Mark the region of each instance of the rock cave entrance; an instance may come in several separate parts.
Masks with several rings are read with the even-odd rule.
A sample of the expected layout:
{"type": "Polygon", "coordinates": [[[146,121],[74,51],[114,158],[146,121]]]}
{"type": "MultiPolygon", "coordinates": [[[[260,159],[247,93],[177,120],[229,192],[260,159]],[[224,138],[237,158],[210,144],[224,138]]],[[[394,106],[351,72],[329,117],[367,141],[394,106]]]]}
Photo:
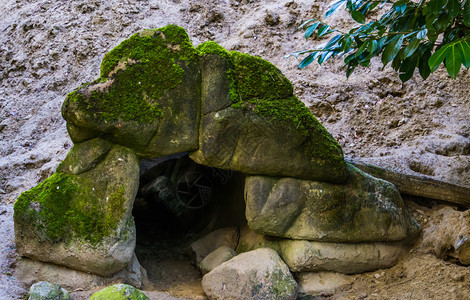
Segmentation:
{"type": "Polygon", "coordinates": [[[244,193],[245,177],[243,173],[204,166],[196,163],[189,158],[185,152],[171,156],[142,160],[140,164],[140,182],[138,192],[134,203],[133,212],[136,228],[136,236],[137,240],[135,252],[141,265],[147,272],[147,277],[149,281],[156,290],[164,290],[180,296],[179,286],[187,286],[196,295],[204,296],[201,285],[202,276],[193,263],[190,246],[193,241],[218,228],[240,225],[246,223],[244,193]]]}
{"type": "Polygon", "coordinates": [[[143,160],[140,165],[140,180],[139,189],[134,203],[133,212],[137,234],[137,245],[147,247],[163,241],[174,240],[191,240],[218,228],[239,225],[245,221],[244,183],[245,175],[239,172],[204,166],[196,163],[188,157],[187,153],[180,153],[164,157],[143,160]]]}

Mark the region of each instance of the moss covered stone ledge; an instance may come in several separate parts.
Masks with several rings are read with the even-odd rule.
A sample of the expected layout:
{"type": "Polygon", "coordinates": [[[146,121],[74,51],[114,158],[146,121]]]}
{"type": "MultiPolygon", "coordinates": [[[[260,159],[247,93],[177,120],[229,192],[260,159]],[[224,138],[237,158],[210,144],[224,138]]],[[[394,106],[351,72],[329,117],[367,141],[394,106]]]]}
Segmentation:
{"type": "Polygon", "coordinates": [[[147,30],[135,34],[110,51],[102,60],[100,77],[93,82],[85,84],[69,94],[62,107],[62,114],[67,122],[67,128],[73,142],[78,143],[99,136],[118,144],[133,148],[140,156],[153,157],[167,155],[176,152],[192,151],[198,148],[198,129],[200,106],[200,95],[201,77],[199,67],[199,58],[184,29],[173,24],[159,29],[147,30]]]}
{"type": "Polygon", "coordinates": [[[191,154],[191,158],[201,164],[220,168],[236,170],[249,174],[262,174],[272,176],[283,176],[340,183],[346,180],[348,174],[341,147],[309,110],[293,93],[293,87],[290,81],[272,64],[260,58],[237,52],[229,52],[215,42],[207,42],[199,45],[197,49],[201,57],[202,87],[202,116],[199,140],[199,149],[191,154]]]}
{"type": "Polygon", "coordinates": [[[237,52],[229,52],[215,42],[206,42],[194,48],[183,28],[173,25],[169,25],[163,28],[136,33],[109,52],[102,61],[100,77],[93,82],[83,85],[68,95],[62,107],[62,113],[67,122],[67,129],[73,141],[77,143],[96,137],[131,148],[140,156],[150,158],[181,152],[193,152],[191,158],[200,164],[254,174],[262,174],[272,176],[285,176],[338,183],[345,181],[348,175],[341,148],[336,141],[293,93],[293,85],[275,66],[260,58],[237,52]]]}
{"type": "Polygon", "coordinates": [[[17,200],[14,207],[15,234],[18,253],[22,256],[104,276],[109,276],[126,267],[132,259],[135,246],[135,227],[131,213],[139,181],[139,165],[138,158],[132,150],[118,145],[113,146],[99,139],[93,139],[73,147],[55,174],[31,190],[23,193],[17,200]]]}

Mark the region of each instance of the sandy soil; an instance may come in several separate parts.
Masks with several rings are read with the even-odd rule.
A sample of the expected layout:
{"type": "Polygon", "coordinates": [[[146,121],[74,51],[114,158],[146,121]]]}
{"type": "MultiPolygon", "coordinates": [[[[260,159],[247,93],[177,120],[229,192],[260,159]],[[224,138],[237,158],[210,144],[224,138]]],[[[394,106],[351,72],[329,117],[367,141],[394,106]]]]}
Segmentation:
{"type": "MultiPolygon", "coordinates": [[[[72,146],[60,113],[60,108],[66,94],[84,82],[91,81],[98,76],[100,62],[105,53],[135,32],[147,28],[156,28],[172,23],[185,27],[195,45],[208,40],[215,40],[229,50],[235,50],[261,56],[277,65],[293,83],[297,94],[342,145],[346,156],[392,168],[411,174],[424,174],[437,179],[464,186],[470,186],[470,88],[468,71],[464,70],[456,80],[449,79],[444,70],[439,70],[424,82],[417,76],[403,85],[393,71],[374,61],[370,69],[359,69],[347,80],[339,61],[328,62],[322,66],[312,65],[301,71],[297,69],[298,60],[283,57],[288,54],[325,41],[305,42],[301,32],[295,32],[296,27],[308,18],[321,16],[331,1],[283,0],[278,1],[228,0],[211,1],[169,0],[144,0],[138,1],[116,0],[103,1],[91,0],[3,0],[0,9],[0,239],[0,299],[19,299],[24,291],[19,283],[11,276],[15,258],[12,216],[12,205],[18,195],[48,177],[72,146]]],[[[360,275],[347,290],[330,296],[334,298],[372,298],[421,299],[438,298],[461,299],[470,297],[469,275],[466,267],[441,260],[420,250],[419,243],[396,267],[383,271],[384,275],[376,279],[375,273],[360,275]]],[[[351,22],[340,13],[333,16],[330,22],[346,28],[351,22]]],[[[413,209],[417,217],[431,215],[428,208],[413,209]]],[[[187,294],[173,294],[191,298],[191,287],[186,287],[187,294]]]]}

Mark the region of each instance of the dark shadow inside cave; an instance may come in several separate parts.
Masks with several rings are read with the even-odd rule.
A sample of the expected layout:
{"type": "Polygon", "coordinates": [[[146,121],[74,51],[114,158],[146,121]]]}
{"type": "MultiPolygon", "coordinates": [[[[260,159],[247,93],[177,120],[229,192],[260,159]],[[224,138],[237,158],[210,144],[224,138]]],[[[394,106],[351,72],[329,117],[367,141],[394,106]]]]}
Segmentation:
{"type": "Polygon", "coordinates": [[[225,227],[242,225],[246,223],[245,215],[244,186],[245,177],[243,173],[204,166],[193,162],[185,152],[161,158],[141,161],[140,170],[140,184],[133,208],[133,214],[136,226],[137,242],[135,251],[141,265],[147,270],[148,278],[154,288],[171,292],[179,285],[190,285],[192,289],[204,295],[200,286],[201,275],[191,263],[190,243],[214,230],[225,227]]]}
{"type": "Polygon", "coordinates": [[[199,165],[191,159],[185,153],[154,159],[141,161],[141,169],[140,186],[134,203],[133,214],[135,220],[137,233],[137,244],[148,245],[158,240],[175,239],[183,238],[190,239],[219,228],[230,226],[237,226],[244,221],[245,206],[244,199],[244,174],[238,172],[199,165]]]}

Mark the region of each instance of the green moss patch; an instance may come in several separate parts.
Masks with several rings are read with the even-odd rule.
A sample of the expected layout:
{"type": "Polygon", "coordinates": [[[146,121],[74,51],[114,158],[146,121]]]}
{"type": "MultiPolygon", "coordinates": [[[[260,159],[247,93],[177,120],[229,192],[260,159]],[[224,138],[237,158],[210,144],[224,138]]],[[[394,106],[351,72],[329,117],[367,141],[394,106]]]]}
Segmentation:
{"type": "Polygon", "coordinates": [[[228,59],[230,58],[230,55],[228,51],[224,48],[215,42],[213,41],[207,41],[197,46],[196,50],[198,51],[199,55],[203,56],[209,54],[216,54],[228,59]]]}
{"type": "Polygon", "coordinates": [[[95,116],[100,120],[107,122],[120,121],[135,121],[139,123],[151,123],[162,117],[162,110],[159,104],[159,100],[163,95],[165,90],[173,89],[182,82],[183,70],[180,64],[191,61],[197,61],[197,53],[184,29],[173,24],[162,28],[154,30],[147,30],[133,35],[105,55],[101,65],[101,77],[91,84],[84,86],[68,95],[66,101],[77,101],[80,109],[95,116]]]}
{"type": "Polygon", "coordinates": [[[229,75],[233,82],[231,96],[232,103],[241,105],[245,102],[256,100],[262,100],[267,101],[276,100],[287,98],[293,95],[293,87],[289,80],[272,64],[258,57],[254,57],[247,54],[236,52],[230,52],[233,67],[229,75]]]}
{"type": "Polygon", "coordinates": [[[90,300],[148,300],[149,298],[142,292],[138,290],[132,286],[125,284],[116,284],[116,285],[105,288],[95,293],[91,296],[90,300]]]}
{"type": "Polygon", "coordinates": [[[306,106],[297,97],[293,95],[293,87],[290,81],[272,64],[260,58],[236,52],[230,52],[232,62],[233,66],[229,74],[232,81],[230,95],[232,102],[232,107],[237,108],[250,110],[271,120],[278,120],[287,122],[294,128],[303,135],[308,137],[314,147],[306,147],[309,156],[324,159],[332,159],[333,153],[338,153],[337,162],[341,164],[344,170],[342,150],[337,142],[316,118],[312,114],[306,106]]]}
{"type": "Polygon", "coordinates": [[[53,242],[67,241],[74,237],[80,237],[95,245],[105,236],[111,234],[115,230],[124,211],[124,187],[120,188],[109,196],[97,194],[90,184],[87,189],[86,182],[73,175],[56,173],[42,183],[32,189],[21,194],[14,206],[14,218],[16,223],[26,227],[31,227],[43,237],[53,242]]]}

